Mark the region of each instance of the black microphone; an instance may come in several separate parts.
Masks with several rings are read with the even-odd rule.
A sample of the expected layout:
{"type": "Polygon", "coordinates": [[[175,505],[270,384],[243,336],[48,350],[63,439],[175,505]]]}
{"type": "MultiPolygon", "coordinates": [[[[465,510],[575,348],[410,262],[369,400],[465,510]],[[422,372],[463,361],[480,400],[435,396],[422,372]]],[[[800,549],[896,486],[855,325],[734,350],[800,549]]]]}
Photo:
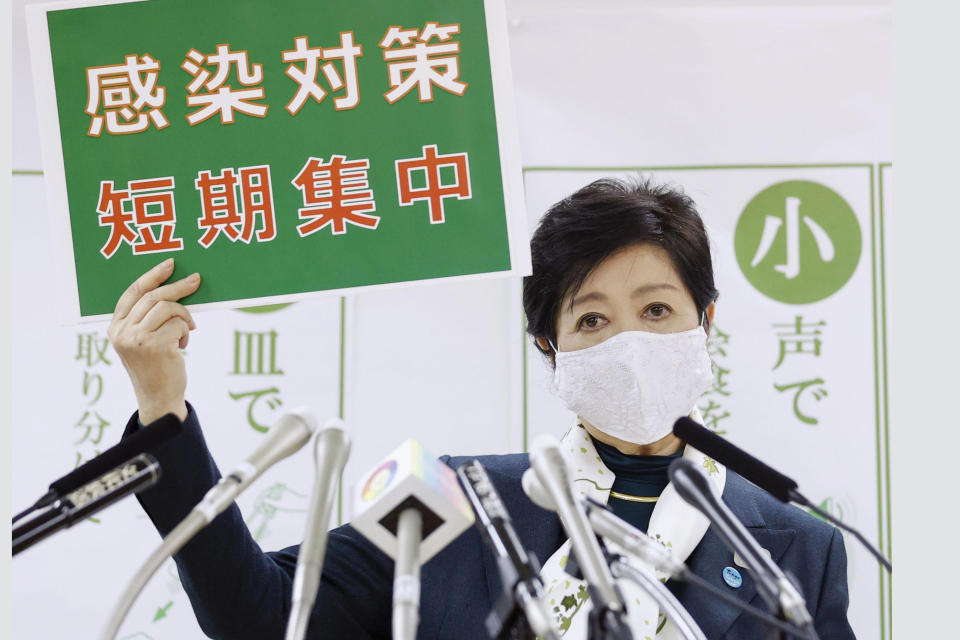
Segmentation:
{"type": "Polygon", "coordinates": [[[753,536],[725,504],[718,498],[708,480],[692,461],[680,458],[671,462],[668,473],[671,483],[682,498],[703,513],[710,521],[713,528],[729,549],[739,554],[754,573],[759,593],[774,613],[783,612],[784,616],[812,636],[813,632],[812,619],[800,592],[784,573],[763,551],[753,536]]]}
{"type": "Polygon", "coordinates": [[[548,640],[559,640],[559,634],[545,600],[544,588],[536,558],[527,554],[514,529],[508,511],[482,465],[477,459],[459,466],[457,472],[466,495],[477,517],[476,524],[483,540],[496,553],[504,594],[495,604],[485,622],[489,636],[495,640],[531,640],[536,637],[548,640]]]}
{"type": "Polygon", "coordinates": [[[767,491],[782,502],[789,503],[798,486],[797,482],[767,465],[688,417],[683,416],[674,423],[673,432],[677,437],[689,444],[695,449],[714,459],[759,487],[767,491]]]}
{"type": "Polygon", "coordinates": [[[674,423],[673,433],[697,450],[714,459],[780,500],[785,503],[793,502],[811,510],[824,519],[855,536],[877,559],[887,570],[892,572],[892,564],[860,532],[840,521],[814,504],[797,490],[798,484],[792,479],[774,469],[688,417],[682,417],[674,423]]]}
{"type": "Polygon", "coordinates": [[[82,519],[100,511],[132,493],[138,492],[155,484],[161,476],[160,466],[156,459],[148,454],[140,454],[69,493],[56,501],[48,511],[28,521],[13,531],[12,555],[15,555],[60,530],[71,526],[82,519]]]}
{"type": "Polygon", "coordinates": [[[182,423],[175,414],[169,413],[134,432],[109,449],[50,484],[48,492],[30,507],[13,518],[14,523],[33,511],[52,504],[60,497],[75,490],[141,454],[150,452],[161,444],[169,440],[182,431],[182,423]]]}

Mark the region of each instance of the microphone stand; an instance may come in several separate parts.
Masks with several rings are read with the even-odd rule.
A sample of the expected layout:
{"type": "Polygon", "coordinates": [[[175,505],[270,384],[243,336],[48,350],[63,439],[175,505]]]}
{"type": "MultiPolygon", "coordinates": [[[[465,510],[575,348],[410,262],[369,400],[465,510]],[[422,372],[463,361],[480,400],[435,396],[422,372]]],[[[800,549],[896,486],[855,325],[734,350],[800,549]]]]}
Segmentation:
{"type": "Polygon", "coordinates": [[[392,623],[393,637],[399,640],[411,640],[415,638],[419,622],[420,584],[420,568],[419,549],[422,538],[423,522],[422,514],[415,508],[407,508],[400,513],[397,526],[398,551],[395,566],[395,578],[394,582],[392,623]]]}
{"type": "Polygon", "coordinates": [[[682,605],[673,593],[668,590],[663,583],[647,573],[639,570],[628,562],[626,558],[619,554],[608,553],[608,558],[612,574],[619,579],[628,579],[649,594],[664,613],[673,620],[683,637],[688,640],[708,640],[703,632],[686,609],[682,605]]]}

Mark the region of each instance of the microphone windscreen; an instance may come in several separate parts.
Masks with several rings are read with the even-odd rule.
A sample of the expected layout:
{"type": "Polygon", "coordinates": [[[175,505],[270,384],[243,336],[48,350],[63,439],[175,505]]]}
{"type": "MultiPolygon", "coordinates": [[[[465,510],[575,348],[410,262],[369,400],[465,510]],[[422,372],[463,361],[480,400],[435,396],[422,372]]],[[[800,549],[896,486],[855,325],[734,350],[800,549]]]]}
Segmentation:
{"type": "Polygon", "coordinates": [[[170,413],[145,426],[140,428],[115,445],[50,485],[50,489],[61,496],[73,491],[133,458],[141,454],[150,452],[182,431],[182,423],[175,414],[170,413]]]}
{"type": "Polygon", "coordinates": [[[415,507],[422,515],[422,540],[419,551],[420,562],[424,563],[451,542],[474,523],[474,513],[453,470],[425,451],[417,441],[411,439],[405,442],[359,480],[356,486],[354,516],[349,524],[395,560],[398,548],[397,530],[400,513],[407,509],[415,507]]]}
{"type": "Polygon", "coordinates": [[[787,503],[791,501],[791,491],[798,487],[796,482],[757,459],[688,417],[682,417],[675,422],[673,429],[674,434],[697,450],[719,462],[737,473],[783,502],[787,503]]]}
{"type": "Polygon", "coordinates": [[[521,479],[521,485],[524,492],[531,500],[536,505],[546,510],[556,512],[557,506],[551,495],[542,485],[539,480],[534,469],[531,467],[524,472],[521,479]]]}

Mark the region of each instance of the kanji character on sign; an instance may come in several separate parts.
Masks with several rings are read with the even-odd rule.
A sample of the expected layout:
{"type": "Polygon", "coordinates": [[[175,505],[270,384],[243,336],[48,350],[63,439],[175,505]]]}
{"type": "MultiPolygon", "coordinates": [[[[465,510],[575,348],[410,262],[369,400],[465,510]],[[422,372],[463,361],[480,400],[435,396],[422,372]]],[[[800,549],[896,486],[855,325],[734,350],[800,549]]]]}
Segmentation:
{"type": "Polygon", "coordinates": [[[317,74],[321,69],[332,91],[345,90],[345,94],[334,98],[335,110],[352,109],[359,104],[359,93],[357,67],[357,58],[362,56],[362,47],[353,43],[353,32],[340,32],[340,46],[331,48],[310,47],[307,36],[295,37],[295,49],[282,52],[282,60],[287,63],[300,62],[305,63],[302,69],[291,63],[284,73],[298,84],[298,91],[285,108],[295,116],[305,103],[308,97],[318,103],[322,102],[327,93],[317,82],[317,74]],[[333,63],[336,59],[342,61],[343,77],[333,63]],[[325,64],[319,66],[320,60],[327,60],[325,64]]]}
{"type": "Polygon", "coordinates": [[[89,396],[91,389],[91,382],[96,382],[96,392],[94,395],[93,399],[88,402],[88,406],[97,402],[102,394],[103,386],[103,382],[102,377],[98,374],[90,374],[90,372],[84,371],[83,392],[84,396],[89,396]]]}
{"type": "MultiPolygon", "coordinates": [[[[797,389],[793,401],[793,407],[796,417],[804,423],[815,425],[819,422],[817,418],[804,414],[801,410],[799,404],[799,400],[802,393],[814,385],[824,385],[824,380],[820,378],[816,378],[811,380],[789,384],[781,385],[774,384],[775,389],[779,392],[783,392],[790,389],[797,389]]],[[[828,395],[827,390],[821,386],[818,388],[812,388],[810,392],[818,402],[824,397],[828,395]]]]}
{"type": "MultiPolygon", "coordinates": [[[[262,433],[266,433],[269,429],[268,425],[261,424],[254,416],[254,407],[262,397],[272,394],[279,394],[279,389],[275,387],[271,387],[261,390],[238,393],[228,392],[230,396],[233,400],[238,400],[242,398],[250,398],[250,403],[247,409],[247,414],[248,424],[255,430],[262,433]]],[[[264,401],[270,409],[274,410],[283,404],[281,398],[277,397],[275,398],[268,398],[264,401]]]]}
{"type": "Polygon", "coordinates": [[[184,247],[182,239],[174,237],[176,222],[176,214],[173,193],[175,184],[173,176],[130,181],[125,189],[115,189],[113,180],[101,180],[98,203],[96,209],[99,214],[98,225],[110,228],[110,236],[99,252],[106,258],[110,258],[124,241],[131,246],[133,254],[146,254],[180,250],[184,247]]]}
{"type": "Polygon", "coordinates": [[[90,411],[85,411],[83,415],[73,427],[80,428],[85,430],[81,439],[72,444],[80,444],[89,440],[93,444],[99,444],[102,438],[104,429],[111,423],[98,414],[95,410],[91,416],[90,411]],[[95,430],[97,435],[93,438],[89,437],[95,430]]]}
{"type": "Polygon", "coordinates": [[[719,435],[726,434],[725,430],[720,429],[719,425],[720,421],[730,417],[730,413],[724,410],[721,405],[715,403],[713,399],[709,399],[707,405],[699,407],[704,425],[719,435]]]}
{"type": "Polygon", "coordinates": [[[710,334],[708,340],[708,353],[713,360],[720,356],[727,357],[724,347],[730,343],[730,335],[721,331],[718,326],[714,325],[710,327],[710,334]]]}
{"type": "MultiPolygon", "coordinates": [[[[80,451],[75,451],[75,469],[77,468],[94,457],[99,456],[102,452],[99,448],[95,448],[93,452],[92,456],[88,457],[83,456],[80,451]]],[[[88,518],[96,523],[100,521],[96,519],[92,517],[88,518]]]]}
{"type": "Polygon", "coordinates": [[[109,339],[105,337],[101,339],[98,333],[77,333],[78,347],[74,360],[81,360],[85,361],[87,366],[92,367],[97,364],[102,363],[108,366],[112,364],[106,355],[107,350],[109,346],[109,339]]]}
{"type": "Polygon", "coordinates": [[[772,327],[786,329],[777,332],[779,337],[779,357],[773,369],[777,369],[781,365],[787,354],[800,354],[804,353],[818,357],[820,353],[822,344],[819,338],[821,334],[820,327],[826,326],[823,320],[815,323],[804,323],[801,315],[796,315],[794,323],[782,324],[774,324],[772,327]]]}
{"type": "Polygon", "coordinates": [[[283,375],[284,371],[278,367],[277,362],[278,351],[277,346],[278,334],[274,329],[267,332],[250,332],[234,330],[234,365],[231,374],[236,375],[283,375]]]}
{"type": "Polygon", "coordinates": [[[729,385],[729,381],[724,378],[731,373],[729,369],[723,368],[715,362],[713,363],[714,381],[711,388],[704,393],[704,395],[708,395],[714,393],[725,396],[730,396],[731,392],[727,388],[729,385]]]}
{"type": "Polygon", "coordinates": [[[165,103],[165,88],[156,86],[161,63],[146,54],[139,58],[135,55],[126,55],[124,64],[86,68],[88,98],[85,112],[92,117],[87,135],[97,137],[101,135],[105,122],[107,132],[114,135],[138,133],[146,130],[152,122],[158,130],[170,125],[161,110],[165,103]]]}
{"type": "Polygon", "coordinates": [[[439,25],[435,22],[427,22],[421,31],[391,25],[379,45],[383,50],[383,57],[388,63],[388,76],[391,90],[383,95],[391,105],[417,87],[419,102],[433,101],[433,85],[461,97],[469,84],[459,81],[459,61],[460,43],[448,41],[460,31],[460,24],[439,25]],[[434,39],[440,43],[427,44],[434,39]]]}
{"type": "Polygon", "coordinates": [[[297,226],[298,234],[303,238],[330,225],[333,235],[345,234],[347,223],[369,229],[376,229],[381,218],[367,214],[376,210],[374,196],[368,181],[369,159],[347,161],[344,155],[332,155],[328,164],[321,158],[311,157],[291,183],[302,191],[304,207],[297,210],[299,219],[309,221],[297,226]]]}
{"type": "MultiPolygon", "coordinates": [[[[784,219],[770,214],[765,217],[761,239],[751,263],[751,267],[757,266],[766,256],[771,249],[782,225],[786,222],[786,263],[774,266],[775,270],[783,274],[787,280],[794,278],[800,274],[800,211],[801,199],[796,197],[786,197],[784,219]]],[[[832,262],[835,256],[835,249],[833,241],[823,227],[809,216],[802,216],[802,220],[813,236],[820,258],[825,262],[832,262]]]]}
{"type": "Polygon", "coordinates": [[[186,86],[189,94],[186,100],[188,107],[203,107],[187,115],[187,121],[192,126],[204,121],[218,113],[222,124],[232,124],[234,120],[234,111],[257,117],[265,117],[269,106],[253,102],[265,98],[264,88],[258,86],[263,80],[262,66],[258,64],[249,64],[246,51],[231,52],[227,44],[217,45],[217,52],[206,56],[192,48],[188,53],[181,67],[195,78],[186,86]],[[248,89],[234,90],[229,84],[225,85],[230,76],[231,67],[235,68],[237,81],[248,89]],[[201,66],[206,65],[216,65],[216,70],[212,77],[210,72],[201,66]],[[205,93],[199,93],[201,89],[205,89],[205,93]]]}
{"type": "Polygon", "coordinates": [[[239,239],[248,245],[252,240],[258,216],[260,220],[260,228],[256,230],[257,242],[272,241],[276,236],[276,228],[270,169],[268,165],[241,167],[235,171],[231,168],[223,168],[219,176],[214,176],[207,170],[200,171],[195,182],[196,189],[200,191],[202,216],[198,219],[198,228],[204,232],[198,242],[207,249],[222,232],[232,243],[239,239]],[[237,188],[240,193],[241,206],[237,201],[237,188]]]}
{"type": "Polygon", "coordinates": [[[437,145],[426,145],[422,147],[424,155],[418,158],[403,159],[395,161],[399,195],[399,205],[408,206],[420,200],[427,200],[431,224],[445,223],[444,198],[455,197],[459,200],[470,199],[472,195],[470,183],[468,153],[437,155],[437,145]],[[441,180],[441,167],[453,167],[453,184],[443,184],[441,180]],[[413,183],[415,173],[425,177],[425,186],[414,188],[413,183]]]}

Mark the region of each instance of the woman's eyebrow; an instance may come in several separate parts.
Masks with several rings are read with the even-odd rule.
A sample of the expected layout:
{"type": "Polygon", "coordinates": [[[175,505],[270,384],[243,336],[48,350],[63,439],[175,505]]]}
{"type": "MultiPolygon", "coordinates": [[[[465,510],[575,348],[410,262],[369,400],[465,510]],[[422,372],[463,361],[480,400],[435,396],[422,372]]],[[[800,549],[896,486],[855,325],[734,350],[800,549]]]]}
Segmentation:
{"type": "Polygon", "coordinates": [[[596,301],[604,302],[608,299],[606,295],[597,291],[594,291],[579,295],[573,299],[571,301],[567,308],[568,311],[572,311],[575,307],[587,302],[596,301]]]}
{"type": "Polygon", "coordinates": [[[669,283],[658,283],[654,284],[651,284],[640,286],[631,293],[631,297],[634,298],[662,289],[668,289],[676,291],[680,291],[677,287],[669,283]]]}
{"type": "MultiPolygon", "coordinates": [[[[604,302],[608,300],[607,296],[601,292],[597,291],[592,291],[576,296],[568,306],[566,310],[571,311],[576,307],[587,302],[595,301],[604,302]]],[[[669,283],[656,283],[639,286],[631,294],[631,298],[636,298],[658,290],[667,289],[675,291],[680,291],[677,287],[669,283]]]]}

